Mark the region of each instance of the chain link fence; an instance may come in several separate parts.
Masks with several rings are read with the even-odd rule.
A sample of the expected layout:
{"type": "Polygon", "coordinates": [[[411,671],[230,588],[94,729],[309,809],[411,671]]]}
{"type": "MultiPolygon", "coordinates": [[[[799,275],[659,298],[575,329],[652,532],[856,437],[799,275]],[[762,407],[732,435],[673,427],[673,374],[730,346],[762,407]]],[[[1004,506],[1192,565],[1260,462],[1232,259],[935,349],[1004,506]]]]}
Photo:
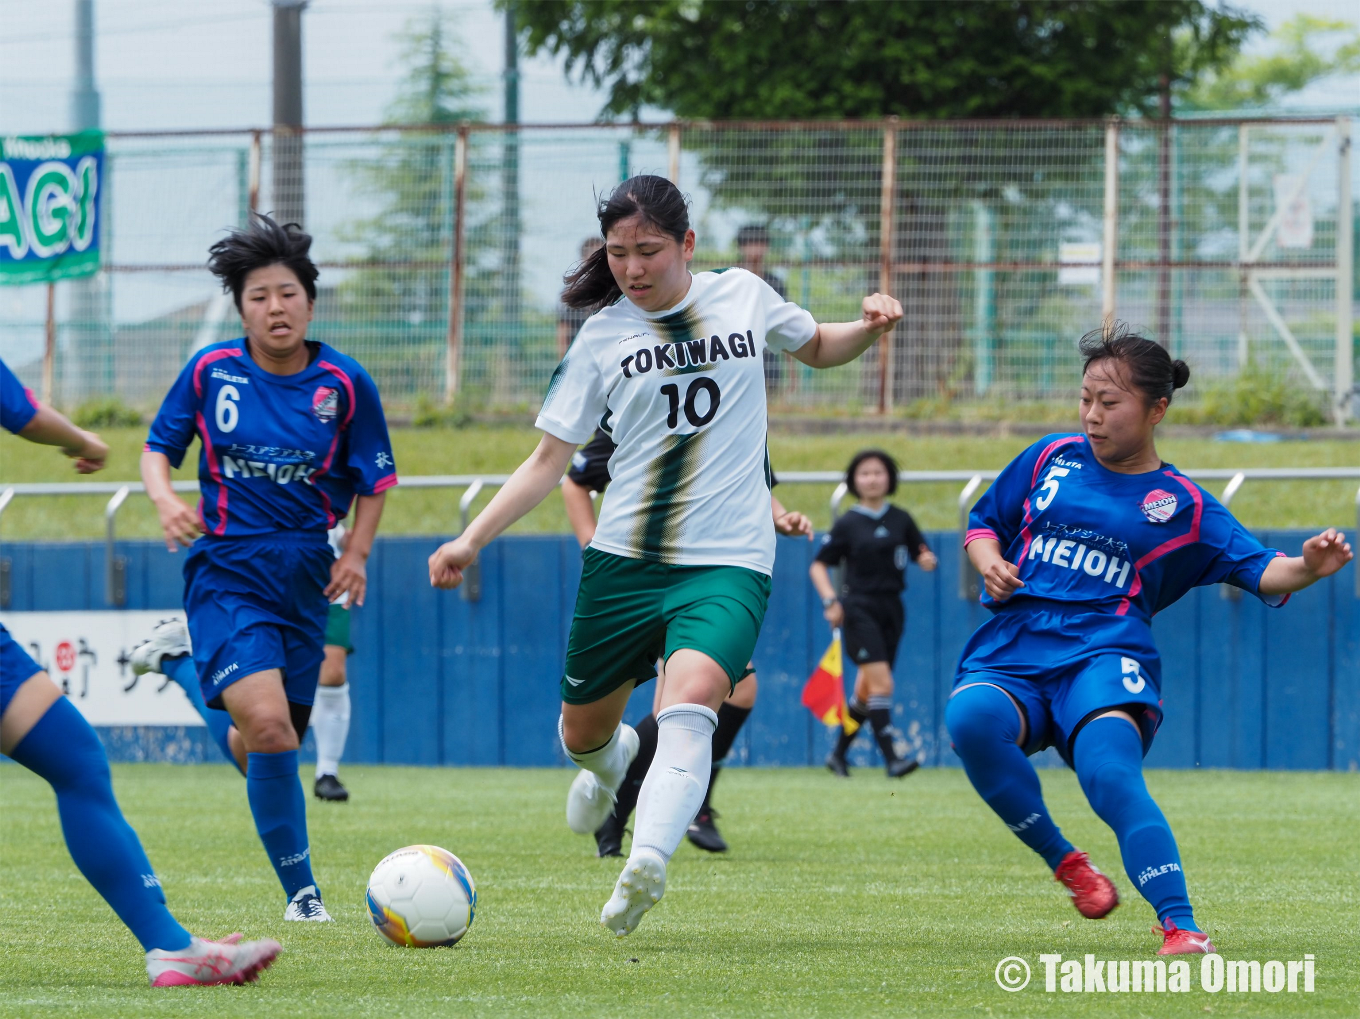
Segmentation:
{"type": "MultiPolygon", "coordinates": [[[[277,136],[270,132],[110,135],[104,191],[107,264],[96,279],[58,286],[54,398],[68,407],[110,392],[143,409],[153,408],[193,349],[240,333],[235,310],[203,267],[208,245],[255,208],[301,220],[316,239],[312,254],[322,268],[314,334],[366,364],[396,414],[446,402],[467,410],[511,412],[535,408],[574,326],[557,306],[562,276],[597,229],[595,199],[632,173],[653,172],[674,178],[693,200],[697,268],[746,263],[824,321],[856,317],[862,295],[882,288],[901,298],[907,317],[888,339],[851,366],[815,373],[787,358],[769,372],[772,408],[789,412],[933,414],[946,404],[1012,405],[1019,400],[1069,400],[1078,376],[1074,341],[1110,313],[1149,331],[1195,368],[1190,394],[1248,368],[1282,377],[1330,414],[1349,411],[1353,389],[1353,210],[1348,119],[1254,121],[777,123],[329,129],[277,136]]],[[[30,385],[40,383],[45,299],[40,287],[0,291],[0,353],[30,385]]]]}

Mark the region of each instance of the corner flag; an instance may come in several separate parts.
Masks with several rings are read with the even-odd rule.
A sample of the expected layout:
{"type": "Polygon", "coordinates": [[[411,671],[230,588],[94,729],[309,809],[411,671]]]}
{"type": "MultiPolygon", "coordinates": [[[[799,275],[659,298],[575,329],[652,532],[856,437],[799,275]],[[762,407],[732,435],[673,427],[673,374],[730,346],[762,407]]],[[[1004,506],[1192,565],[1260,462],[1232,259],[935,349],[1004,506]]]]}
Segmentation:
{"type": "Polygon", "coordinates": [[[847,733],[853,733],[858,727],[858,723],[849,716],[844,694],[843,681],[841,634],[839,629],[834,629],[832,643],[823,656],[818,666],[803,688],[801,702],[828,727],[844,726],[847,733]]]}

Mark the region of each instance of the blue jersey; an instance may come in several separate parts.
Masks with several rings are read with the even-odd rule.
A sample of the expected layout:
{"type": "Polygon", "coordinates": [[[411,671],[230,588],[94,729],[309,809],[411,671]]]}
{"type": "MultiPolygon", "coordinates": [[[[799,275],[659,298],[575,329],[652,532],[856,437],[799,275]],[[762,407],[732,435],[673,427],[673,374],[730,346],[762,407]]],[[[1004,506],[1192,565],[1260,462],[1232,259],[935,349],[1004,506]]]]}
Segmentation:
{"type": "Polygon", "coordinates": [[[313,354],[310,364],[296,375],[274,375],[257,366],[249,356],[247,339],[212,344],[192,356],[167,394],[150,430],[145,450],[164,453],[177,468],[196,433],[201,440],[199,513],[207,533],[219,536],[260,535],[289,530],[328,530],[346,515],[355,496],[378,494],[398,483],[387,428],[376,386],[359,363],[324,344],[308,342],[313,354]]]}
{"type": "Polygon", "coordinates": [[[37,412],[39,404],[31,391],[25,388],[4,362],[0,360],[0,426],[11,432],[16,434],[26,427],[37,412]]]}
{"type": "MultiPolygon", "coordinates": [[[[1115,473],[1099,464],[1084,435],[1048,435],[1012,461],[971,511],[966,542],[983,537],[995,538],[1025,584],[1005,604],[1021,605],[1033,598],[1150,623],[1151,617],[1197,586],[1225,582],[1255,594],[1268,604],[1280,605],[1288,598],[1259,595],[1259,583],[1266,566],[1281,553],[1264,547],[1214,498],[1167,463],[1156,471],[1133,475],[1115,473]]],[[[981,601],[994,610],[1000,607],[985,591],[981,601]]]]}

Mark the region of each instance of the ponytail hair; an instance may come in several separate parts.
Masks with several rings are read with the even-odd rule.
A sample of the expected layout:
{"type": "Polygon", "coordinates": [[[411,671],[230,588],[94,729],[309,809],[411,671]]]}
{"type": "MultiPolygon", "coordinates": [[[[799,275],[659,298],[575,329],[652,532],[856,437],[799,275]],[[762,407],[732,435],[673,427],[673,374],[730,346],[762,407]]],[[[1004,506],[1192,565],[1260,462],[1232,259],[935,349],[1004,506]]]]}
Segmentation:
{"type": "Polygon", "coordinates": [[[1176,390],[1184,387],[1190,379],[1190,367],[1182,360],[1173,360],[1164,347],[1154,341],[1135,333],[1124,323],[1111,320],[1098,329],[1086,333],[1079,341],[1079,351],[1084,359],[1083,374],[1096,362],[1110,360],[1118,362],[1125,367],[1129,383],[1142,392],[1149,406],[1164,398],[1170,403],[1176,390]]]}
{"type": "MultiPolygon", "coordinates": [[[[666,178],[654,175],[638,175],[622,182],[607,196],[598,202],[597,213],[603,239],[617,222],[636,215],[641,217],[642,223],[672,237],[682,244],[689,228],[688,201],[676,186],[666,178]]],[[[607,251],[602,245],[588,255],[565,275],[561,301],[568,307],[598,309],[619,299],[622,293],[609,267],[607,251]]]]}

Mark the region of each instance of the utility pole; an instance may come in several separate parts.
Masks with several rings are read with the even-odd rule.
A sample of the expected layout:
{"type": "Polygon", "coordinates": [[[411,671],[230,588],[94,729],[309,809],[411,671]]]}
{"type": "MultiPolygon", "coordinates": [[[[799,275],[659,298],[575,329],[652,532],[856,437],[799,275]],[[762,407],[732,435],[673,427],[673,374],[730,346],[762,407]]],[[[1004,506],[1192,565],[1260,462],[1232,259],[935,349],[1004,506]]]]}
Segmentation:
{"type": "Polygon", "coordinates": [[[304,194],[302,62],[302,14],[310,0],[273,0],[273,192],[272,211],[277,222],[304,224],[304,194]]]}
{"type": "Polygon", "coordinates": [[[95,84],[94,67],[94,19],[93,0],[75,0],[75,48],[76,80],[71,96],[71,121],[73,129],[77,131],[99,128],[101,120],[101,100],[95,84]]]}
{"type": "MultiPolygon", "coordinates": [[[[78,402],[93,393],[112,391],[114,383],[112,338],[107,334],[104,296],[107,277],[100,274],[70,282],[69,355],[67,362],[74,370],[67,373],[66,398],[78,402]]],[[[95,84],[94,59],[94,0],[75,0],[75,82],[71,93],[70,122],[72,131],[98,130],[101,125],[101,100],[95,84]]],[[[49,284],[49,337],[55,347],[55,284],[49,284]]],[[[51,377],[54,373],[49,367],[47,375],[51,377]]],[[[54,360],[55,350],[47,360],[54,360]]],[[[104,181],[101,192],[108,187],[104,181]]]]}
{"type": "Polygon", "coordinates": [[[1172,172],[1171,159],[1173,126],[1171,118],[1172,110],[1170,74],[1165,72],[1160,76],[1158,151],[1159,194],[1158,211],[1158,252],[1157,319],[1158,342],[1170,352],[1173,343],[1171,278],[1172,194],[1172,172]]]}
{"type": "Polygon", "coordinates": [[[505,10],[504,41],[504,123],[508,126],[503,133],[502,192],[504,235],[503,285],[504,317],[511,342],[517,350],[519,344],[520,304],[520,135],[513,127],[519,123],[519,93],[518,46],[515,4],[507,3],[505,10]]]}

